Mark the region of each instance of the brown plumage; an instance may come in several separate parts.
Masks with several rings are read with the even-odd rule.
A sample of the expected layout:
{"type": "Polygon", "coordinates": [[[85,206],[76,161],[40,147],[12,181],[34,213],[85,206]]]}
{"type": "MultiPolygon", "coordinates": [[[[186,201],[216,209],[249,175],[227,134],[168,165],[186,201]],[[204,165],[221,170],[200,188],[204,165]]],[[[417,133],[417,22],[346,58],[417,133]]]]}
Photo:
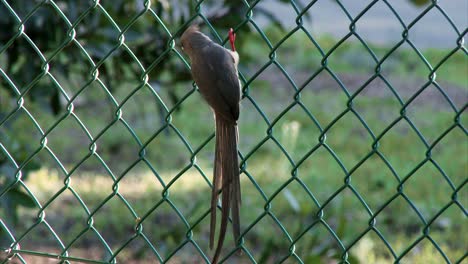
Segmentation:
{"type": "Polygon", "coordinates": [[[213,177],[213,184],[211,204],[210,237],[210,248],[213,248],[214,243],[216,220],[216,213],[219,191],[222,190],[222,203],[221,224],[217,247],[213,259],[213,263],[217,263],[219,258],[225,237],[230,211],[232,216],[234,240],[237,242],[240,235],[239,213],[241,201],[238,155],[238,131],[237,122],[239,117],[240,85],[237,73],[237,67],[239,58],[233,44],[235,35],[230,30],[230,39],[233,51],[228,50],[212,41],[195,26],[190,26],[183,34],[181,38],[181,44],[184,51],[190,58],[192,75],[203,97],[211,107],[215,116],[216,132],[215,155],[213,177]]]}

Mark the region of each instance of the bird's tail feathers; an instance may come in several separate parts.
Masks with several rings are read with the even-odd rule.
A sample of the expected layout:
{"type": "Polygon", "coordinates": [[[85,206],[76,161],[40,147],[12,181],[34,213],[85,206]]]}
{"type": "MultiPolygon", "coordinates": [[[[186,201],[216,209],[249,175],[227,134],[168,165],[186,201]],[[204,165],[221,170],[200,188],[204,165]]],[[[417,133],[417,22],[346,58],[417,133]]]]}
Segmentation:
{"type": "Polygon", "coordinates": [[[236,123],[217,117],[216,120],[216,146],[213,182],[213,189],[211,205],[210,244],[211,249],[214,243],[214,234],[216,219],[216,209],[219,189],[221,188],[222,192],[222,208],[220,232],[218,242],[213,260],[213,263],[217,263],[224,241],[230,212],[232,218],[234,239],[237,242],[240,236],[240,217],[239,212],[240,210],[241,200],[239,170],[238,153],[238,128],[236,123]]]}

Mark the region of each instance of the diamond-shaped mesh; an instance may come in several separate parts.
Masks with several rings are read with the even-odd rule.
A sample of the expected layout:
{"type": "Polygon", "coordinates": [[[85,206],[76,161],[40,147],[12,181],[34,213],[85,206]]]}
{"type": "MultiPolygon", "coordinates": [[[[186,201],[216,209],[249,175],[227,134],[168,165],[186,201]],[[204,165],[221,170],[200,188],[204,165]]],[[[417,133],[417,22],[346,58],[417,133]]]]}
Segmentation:
{"type": "MultiPolygon", "coordinates": [[[[245,1],[237,3],[245,15],[232,26],[236,31],[249,26],[256,41],[256,50],[241,51],[240,75],[243,94],[240,128],[240,151],[243,204],[241,209],[242,238],[237,246],[244,253],[238,257],[231,237],[225,244],[224,260],[242,258],[242,263],[316,263],[316,256],[336,259],[344,263],[355,263],[354,252],[366,239],[374,240],[374,249],[395,263],[405,263],[405,258],[426,248],[433,251],[440,262],[461,263],[466,259],[466,193],[468,148],[465,112],[467,108],[466,82],[461,91],[451,93],[437,77],[438,71],[456,55],[463,54],[466,66],[467,51],[463,41],[468,29],[459,29],[438,1],[432,1],[410,20],[401,17],[391,1],[374,0],[350,11],[347,1],[335,1],[336,16],[347,19],[346,33],[333,41],[317,37],[305,21],[320,9],[321,1],[311,1],[303,5],[294,0],[280,6],[294,17],[286,22],[287,31],[279,34],[268,31],[257,16],[264,1],[245,1]],[[446,21],[446,30],[453,33],[451,50],[442,56],[429,58],[412,37],[412,30],[422,24],[429,13],[436,14],[446,21]],[[385,49],[371,45],[360,31],[367,16],[378,4],[398,25],[400,38],[385,49]],[[424,69],[425,79],[415,81],[402,74],[400,79],[388,74],[390,68],[398,66],[402,56],[411,57],[413,65],[424,69]],[[348,55],[362,78],[356,79],[339,68],[348,55]],[[287,48],[301,36],[308,54],[300,54],[302,61],[287,48]],[[442,234],[447,225],[460,229],[459,240],[444,238],[442,234]],[[432,126],[430,111],[442,111],[440,118],[439,126],[432,126]],[[243,64],[243,55],[253,56],[255,63],[243,64]],[[456,254],[446,253],[447,244],[457,248],[456,254]],[[432,199],[435,195],[444,197],[445,203],[432,199]],[[408,234],[403,241],[397,234],[408,234]]],[[[89,1],[79,10],[68,10],[65,1],[36,1],[35,8],[16,10],[10,1],[2,0],[2,16],[12,17],[18,30],[8,33],[8,41],[0,43],[0,130],[28,136],[26,154],[19,156],[7,137],[0,138],[1,163],[15,169],[0,171],[0,200],[7,200],[9,193],[19,190],[34,200],[34,206],[14,209],[21,216],[18,225],[5,217],[6,201],[0,218],[2,262],[39,263],[52,258],[59,262],[112,263],[141,256],[151,262],[210,262],[211,256],[207,242],[211,166],[214,136],[211,116],[193,84],[165,85],[151,77],[170,60],[189,69],[189,64],[177,47],[176,41],[184,27],[196,18],[204,21],[220,43],[225,30],[218,32],[208,20],[204,0],[186,5],[195,14],[178,27],[159,12],[165,1],[134,1],[141,5],[123,21],[113,18],[105,1],[89,1]],[[158,44],[164,50],[157,57],[145,58],[130,43],[146,36],[131,34],[143,19],[155,24],[158,32],[168,40],[158,44]],[[28,32],[39,12],[46,12],[63,31],[52,46],[46,47],[28,32]],[[112,41],[103,46],[84,43],[80,23],[97,15],[108,27],[102,30],[112,41]],[[2,60],[20,43],[30,57],[16,68],[31,72],[30,78],[14,78],[2,60]],[[45,87],[56,92],[63,105],[53,118],[31,99],[45,87]],[[48,167],[42,180],[26,179],[25,170],[33,162],[48,167]],[[81,68],[55,69],[54,64],[69,52],[81,68]],[[115,71],[116,58],[124,58],[133,65],[131,73],[115,71]],[[111,79],[118,75],[127,76],[124,87],[117,89],[111,79]],[[63,79],[62,71],[84,73],[85,78],[63,79]],[[174,102],[165,89],[181,91],[174,102]],[[55,180],[60,183],[57,188],[39,187],[55,180]],[[15,103],[1,99],[8,92],[15,103]]]]}

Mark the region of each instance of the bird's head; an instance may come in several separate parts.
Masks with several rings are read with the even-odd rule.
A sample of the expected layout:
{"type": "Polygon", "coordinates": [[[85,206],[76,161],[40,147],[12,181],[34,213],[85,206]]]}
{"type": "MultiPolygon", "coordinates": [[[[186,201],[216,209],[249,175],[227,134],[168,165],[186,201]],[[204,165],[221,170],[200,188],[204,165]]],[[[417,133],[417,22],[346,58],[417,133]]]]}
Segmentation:
{"type": "Polygon", "coordinates": [[[200,32],[200,28],[196,25],[192,25],[182,34],[181,39],[180,41],[182,50],[183,50],[190,58],[193,53],[193,50],[197,50],[210,43],[211,41],[207,36],[200,32]]]}

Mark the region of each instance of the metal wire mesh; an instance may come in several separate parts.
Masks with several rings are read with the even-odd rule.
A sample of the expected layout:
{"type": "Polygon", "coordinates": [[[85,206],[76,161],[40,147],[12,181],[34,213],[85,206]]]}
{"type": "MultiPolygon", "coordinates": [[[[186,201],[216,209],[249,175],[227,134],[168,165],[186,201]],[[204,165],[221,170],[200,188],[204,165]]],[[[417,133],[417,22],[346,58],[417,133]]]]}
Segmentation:
{"type": "MultiPolygon", "coordinates": [[[[411,21],[406,23],[388,0],[368,2],[356,15],[352,15],[341,1],[336,1],[338,7],[349,20],[349,31],[326,50],[304,23],[305,15],[315,8],[318,1],[311,1],[304,6],[290,0],[289,8],[295,12],[295,26],[274,42],[254,18],[257,5],[263,1],[242,1],[245,18],[232,27],[236,30],[249,25],[262,41],[265,55],[255,59],[266,62],[249,71],[242,67],[240,74],[243,85],[243,105],[255,114],[261,135],[241,148],[241,178],[255,189],[263,210],[248,220],[242,219],[242,237],[239,246],[245,254],[244,259],[254,263],[263,261],[250,240],[249,233],[263,225],[273,225],[285,246],[276,262],[312,263],[302,253],[312,250],[305,245],[299,246],[312,231],[323,230],[316,243],[320,244],[324,237],[331,238],[335,254],[342,263],[353,263],[349,253],[364,237],[372,235],[393,262],[398,263],[420,244],[428,242],[446,263],[462,263],[468,254],[464,251],[458,257],[448,256],[432,234],[432,227],[447,210],[455,208],[463,215],[460,229],[466,230],[466,173],[456,182],[435,157],[438,148],[451,133],[461,133],[466,140],[467,131],[463,123],[463,114],[467,107],[466,98],[461,106],[457,105],[436,78],[436,73],[456,53],[468,54],[462,40],[468,29],[459,30],[436,0],[431,3],[411,21]],[[438,61],[429,60],[410,38],[410,31],[430,12],[436,12],[444,17],[457,36],[453,41],[455,47],[438,61]],[[380,55],[359,33],[358,22],[377,4],[384,5],[401,26],[401,39],[380,55]],[[409,95],[404,95],[383,72],[385,65],[402,46],[407,46],[426,69],[427,79],[409,95]],[[350,39],[354,39],[371,62],[371,71],[364,82],[353,89],[349,87],[329,61],[350,39]],[[435,136],[428,137],[417,125],[419,121],[409,113],[414,103],[428,90],[436,91],[450,110],[451,120],[446,127],[439,127],[435,136]],[[424,213],[409,194],[408,189],[421,187],[409,183],[428,165],[447,186],[446,203],[430,215],[424,213]],[[326,121],[317,117],[309,104],[303,98],[303,94],[323,73],[328,75],[344,99],[338,103],[342,109],[326,121]],[[383,127],[375,127],[359,109],[360,101],[370,84],[377,81],[382,83],[381,88],[391,95],[396,106],[392,119],[383,127]],[[283,46],[297,34],[304,34],[320,58],[319,65],[312,65],[307,77],[299,83],[289,68],[296,63],[278,56],[283,46]],[[336,176],[340,181],[326,197],[318,197],[315,190],[324,186],[312,187],[306,182],[301,170],[319,152],[325,153],[337,165],[336,176]],[[264,190],[264,185],[249,164],[256,162],[256,156],[267,145],[279,153],[289,171],[272,193],[264,190]],[[393,213],[402,218],[411,217],[420,232],[406,246],[397,248],[389,239],[390,234],[382,231],[380,219],[384,212],[399,201],[407,211],[393,213]],[[273,115],[265,112],[263,103],[254,95],[256,83],[264,73],[272,69],[287,83],[289,91],[280,111],[273,115]],[[405,171],[395,166],[382,146],[387,136],[403,126],[421,148],[421,156],[407,162],[405,171]],[[359,172],[370,160],[378,160],[379,170],[385,171],[394,183],[391,187],[393,195],[374,201],[364,195],[366,187],[352,182],[359,172]],[[297,153],[285,143],[288,137],[282,138],[280,124],[298,112],[318,132],[308,137],[311,143],[305,153],[297,153]],[[340,123],[349,118],[368,141],[355,147],[361,155],[353,161],[343,157],[328,138],[337,129],[345,129],[340,123]],[[301,206],[311,208],[299,226],[285,220],[275,209],[275,203],[293,185],[302,193],[301,206]],[[362,221],[363,227],[345,238],[328,212],[336,210],[362,212],[362,219],[347,219],[343,221],[362,221]],[[353,208],[345,208],[347,199],[356,201],[353,208]]],[[[0,127],[5,129],[9,120],[22,116],[29,120],[29,126],[22,128],[31,131],[32,147],[25,157],[16,156],[4,138],[0,139],[1,158],[15,168],[0,190],[0,199],[5,199],[7,193],[16,188],[24,190],[34,201],[34,220],[17,230],[6,219],[0,220],[6,255],[2,263],[12,260],[27,264],[27,257],[51,258],[61,262],[116,263],[126,249],[137,243],[159,263],[177,261],[177,255],[189,246],[197,261],[209,263],[210,257],[205,238],[200,233],[207,220],[209,203],[202,203],[203,213],[194,216],[172,197],[171,188],[181,182],[184,175],[194,171],[203,177],[206,187],[210,186],[210,171],[205,171],[197,157],[212,150],[213,132],[201,142],[191,140],[177,125],[176,110],[197,95],[195,86],[172,106],[151,82],[150,72],[167,59],[180,60],[185,66],[189,65],[177,48],[176,40],[182,28],[173,30],[155,10],[150,1],[145,1],[140,11],[130,15],[128,21],[115,21],[100,1],[90,1],[87,9],[71,22],[56,0],[42,1],[22,16],[5,0],[1,3],[15,20],[17,29],[6,43],[1,43],[0,54],[4,54],[19,41],[26,41],[37,56],[30,59],[39,63],[41,68],[32,81],[20,86],[11,78],[7,69],[1,65],[0,70],[4,86],[14,94],[15,106],[1,116],[0,127]],[[164,52],[147,64],[127,45],[126,34],[143,16],[150,16],[169,39],[165,44],[164,52]],[[77,36],[78,25],[92,12],[98,12],[110,22],[118,36],[113,44],[99,60],[94,60],[77,36]],[[33,36],[28,35],[27,21],[43,8],[51,8],[66,26],[65,38],[55,49],[44,54],[38,47],[33,36]],[[117,96],[100,74],[100,67],[115,56],[118,50],[125,52],[138,67],[138,84],[122,96],[117,96]],[[63,186],[47,198],[36,198],[38,194],[25,179],[24,169],[32,161],[42,156],[50,160],[63,176],[63,186]],[[27,97],[38,83],[47,78],[66,100],[63,110],[53,122],[43,124],[37,109],[30,106],[27,97]],[[117,172],[99,152],[102,140],[109,133],[114,133],[117,126],[132,138],[136,150],[131,163],[117,172]],[[135,201],[121,193],[131,170],[143,166],[161,187],[151,206],[135,209],[135,201]],[[52,71],[54,60],[69,48],[78,49],[89,79],[74,92],[64,88],[67,84],[57,78],[52,71]],[[126,106],[143,90],[148,92],[139,104],[156,104],[163,112],[162,125],[154,128],[150,136],[141,136],[126,114],[126,106]],[[91,89],[98,89],[112,109],[113,118],[94,130],[75,109],[79,97],[91,89]],[[99,187],[111,191],[93,203],[72,184],[81,168],[93,160],[111,180],[111,186],[99,187]],[[88,144],[75,146],[83,155],[71,165],[62,162],[62,157],[49,143],[64,122],[72,122],[77,130],[85,134],[88,144]],[[78,206],[81,221],[72,239],[63,239],[63,230],[57,231],[50,222],[48,213],[54,204],[65,206],[68,201],[62,198],[66,193],[78,206]],[[148,152],[161,152],[170,157],[174,155],[172,149],[151,147],[156,140],[165,141],[165,133],[173,133],[182,147],[175,149],[186,154],[169,178],[163,177],[153,159],[148,158],[148,152]],[[164,248],[165,241],[155,241],[147,230],[164,233],[170,222],[152,222],[151,217],[161,211],[169,211],[173,221],[178,222],[179,235],[174,248],[164,248]],[[106,218],[118,218],[131,223],[133,229],[117,235],[119,243],[102,234],[106,228],[94,220],[101,214],[106,218]],[[101,249],[101,257],[85,258],[73,252],[75,245],[93,240],[93,247],[101,249]],[[49,247],[23,247],[22,244],[36,244],[30,237],[37,232],[54,241],[54,250],[48,251],[49,247]],[[119,203],[122,209],[122,215],[107,215],[106,207],[111,203],[119,203]],[[147,229],[153,225],[158,229],[147,229]]],[[[186,24],[196,18],[201,19],[215,32],[203,9],[204,1],[199,1],[192,8],[197,12],[186,24]]],[[[234,243],[225,243],[227,248],[223,261],[236,257],[234,243]]],[[[315,174],[324,173],[332,168],[318,167],[315,174]]],[[[404,155],[406,145],[400,145],[401,151],[404,155]]],[[[460,167],[467,166],[457,162],[453,166],[460,167]]],[[[91,113],[99,122],[98,113],[91,113]]],[[[63,208],[63,214],[72,214],[63,208]]],[[[61,140],[74,140],[72,136],[61,140]]],[[[242,211],[251,210],[244,205],[242,211]]],[[[464,243],[462,239],[452,243],[464,243]]]]}

